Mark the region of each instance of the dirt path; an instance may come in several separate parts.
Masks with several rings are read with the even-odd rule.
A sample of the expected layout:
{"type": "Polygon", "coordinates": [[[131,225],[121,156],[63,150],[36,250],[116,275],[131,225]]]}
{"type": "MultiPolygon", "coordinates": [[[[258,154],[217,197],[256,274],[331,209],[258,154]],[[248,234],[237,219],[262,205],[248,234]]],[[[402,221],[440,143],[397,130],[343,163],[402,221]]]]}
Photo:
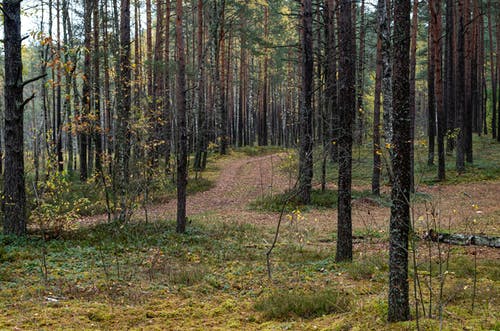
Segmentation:
{"type": "MultiPolygon", "coordinates": [[[[213,188],[187,197],[187,216],[191,217],[204,214],[227,222],[249,223],[261,226],[274,227],[278,219],[278,213],[250,211],[247,204],[259,197],[286,190],[290,186],[290,182],[279,170],[280,161],[287,154],[274,154],[265,156],[238,158],[230,157],[217,161],[217,166],[221,170],[213,188]]],[[[499,235],[500,204],[498,198],[500,194],[500,182],[487,182],[456,185],[445,185],[427,186],[419,188],[419,192],[424,192],[433,198],[414,205],[414,218],[421,220],[434,211],[443,227],[447,227],[449,222],[458,231],[473,231],[487,233],[491,235],[499,235]]],[[[390,208],[379,205],[370,199],[353,200],[352,217],[354,231],[387,232],[390,215],[390,208]]],[[[328,209],[314,209],[304,213],[305,218],[302,225],[304,229],[328,236],[336,231],[337,215],[336,210],[328,209]]],[[[176,199],[170,202],[148,207],[148,220],[175,219],[176,211],[176,199]]],[[[89,224],[105,220],[105,215],[85,219],[81,222],[89,224]]],[[[144,218],[144,211],[140,210],[133,215],[134,220],[144,218]]],[[[416,225],[422,228],[426,225],[422,222],[416,225]]]]}
{"type": "MultiPolygon", "coordinates": [[[[239,213],[245,210],[248,204],[259,196],[275,192],[281,192],[287,188],[287,183],[278,170],[278,166],[283,155],[281,153],[257,157],[248,157],[241,159],[228,159],[223,161],[218,165],[221,169],[220,173],[215,185],[212,189],[192,195],[188,196],[187,201],[187,213],[188,217],[202,213],[209,212],[221,214],[232,213],[239,213]]],[[[175,217],[176,209],[176,201],[173,200],[165,204],[153,206],[149,212],[152,219],[162,219],[175,217]]]]}

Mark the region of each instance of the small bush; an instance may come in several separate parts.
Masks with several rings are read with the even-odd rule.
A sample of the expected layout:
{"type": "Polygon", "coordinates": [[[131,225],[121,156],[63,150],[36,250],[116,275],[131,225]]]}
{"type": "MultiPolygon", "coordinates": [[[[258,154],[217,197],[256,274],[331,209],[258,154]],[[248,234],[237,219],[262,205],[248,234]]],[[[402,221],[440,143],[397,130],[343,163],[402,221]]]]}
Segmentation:
{"type": "Polygon", "coordinates": [[[349,311],[350,307],[350,299],[346,293],[331,289],[326,289],[313,293],[309,293],[304,291],[276,292],[258,301],[255,305],[255,309],[262,312],[267,319],[286,319],[296,317],[307,318],[311,318],[333,313],[343,313],[349,311]]]}

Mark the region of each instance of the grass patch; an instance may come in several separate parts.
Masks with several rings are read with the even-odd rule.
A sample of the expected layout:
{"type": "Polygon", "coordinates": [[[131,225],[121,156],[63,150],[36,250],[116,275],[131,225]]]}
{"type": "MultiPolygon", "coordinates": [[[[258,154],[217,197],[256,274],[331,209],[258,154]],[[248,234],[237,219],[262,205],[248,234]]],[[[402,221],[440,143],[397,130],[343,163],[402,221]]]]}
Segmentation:
{"type": "MultiPolygon", "coordinates": [[[[311,203],[306,206],[299,202],[298,197],[289,198],[294,195],[289,191],[279,194],[261,196],[254,201],[250,203],[250,208],[259,211],[280,212],[285,204],[285,212],[291,212],[297,209],[302,210],[307,210],[307,208],[337,208],[338,198],[338,194],[336,190],[328,189],[324,191],[318,190],[311,190],[311,203]]],[[[388,196],[383,195],[379,197],[372,195],[370,191],[352,191],[352,199],[355,200],[360,199],[361,203],[366,202],[372,203],[377,205],[386,206],[390,206],[390,201],[388,196]]]]}
{"type": "MultiPolygon", "coordinates": [[[[498,167],[498,161],[500,158],[500,145],[488,136],[481,136],[473,135],[474,163],[466,165],[466,172],[462,174],[457,174],[455,166],[455,154],[447,154],[445,162],[446,166],[446,181],[442,182],[437,182],[437,156],[434,165],[427,165],[427,158],[428,148],[426,145],[426,137],[417,138],[415,145],[415,181],[416,185],[423,184],[431,185],[436,184],[455,184],[496,180],[500,179],[500,167],[498,167]]],[[[373,166],[373,154],[371,142],[359,146],[359,145],[353,147],[353,158],[352,173],[354,186],[366,186],[371,185],[373,166]]],[[[336,183],[338,178],[338,164],[327,162],[326,177],[327,183],[336,183]]],[[[318,184],[322,174],[321,162],[315,162],[314,167],[314,179],[318,184]]],[[[386,168],[384,164],[382,170],[381,185],[388,185],[389,180],[386,168]]],[[[322,155],[322,148],[315,149],[315,155],[322,155]]],[[[384,155],[385,159],[389,160],[389,155],[384,155]]]]}
{"type": "Polygon", "coordinates": [[[256,310],[262,312],[265,318],[272,319],[284,320],[296,317],[301,318],[311,318],[334,313],[344,313],[350,311],[351,302],[348,294],[334,289],[322,289],[317,292],[313,293],[300,290],[285,292],[276,291],[258,301],[255,305],[256,310]]]}
{"type": "Polygon", "coordinates": [[[379,255],[373,255],[360,260],[357,259],[353,261],[354,262],[343,264],[352,279],[356,281],[365,280],[372,280],[386,277],[386,273],[388,270],[388,260],[385,256],[379,255]]]}
{"type": "Polygon", "coordinates": [[[285,149],[281,147],[277,146],[245,146],[243,147],[235,148],[234,151],[238,153],[241,153],[247,156],[260,156],[273,154],[281,152],[283,152],[285,149]]]}

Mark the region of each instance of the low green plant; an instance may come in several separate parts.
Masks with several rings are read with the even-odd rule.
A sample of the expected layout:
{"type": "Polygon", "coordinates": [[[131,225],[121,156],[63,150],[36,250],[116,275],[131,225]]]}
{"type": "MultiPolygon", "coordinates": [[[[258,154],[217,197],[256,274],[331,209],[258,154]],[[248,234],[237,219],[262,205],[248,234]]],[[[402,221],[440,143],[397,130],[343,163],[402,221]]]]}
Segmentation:
{"type": "Polygon", "coordinates": [[[324,289],[320,289],[316,292],[308,292],[301,290],[294,290],[286,292],[275,291],[269,295],[259,300],[255,305],[256,310],[262,312],[265,318],[283,320],[295,317],[304,318],[311,318],[334,313],[344,313],[349,311],[351,306],[351,301],[348,293],[329,288],[324,289]]]}
{"type": "Polygon", "coordinates": [[[45,182],[41,186],[39,191],[35,192],[35,206],[30,215],[30,222],[36,225],[38,229],[42,232],[44,236],[54,237],[58,237],[64,232],[73,228],[76,220],[80,217],[80,212],[85,209],[89,202],[87,198],[82,197],[72,201],[66,199],[66,195],[70,190],[70,180],[67,172],[52,172],[45,182]]]}

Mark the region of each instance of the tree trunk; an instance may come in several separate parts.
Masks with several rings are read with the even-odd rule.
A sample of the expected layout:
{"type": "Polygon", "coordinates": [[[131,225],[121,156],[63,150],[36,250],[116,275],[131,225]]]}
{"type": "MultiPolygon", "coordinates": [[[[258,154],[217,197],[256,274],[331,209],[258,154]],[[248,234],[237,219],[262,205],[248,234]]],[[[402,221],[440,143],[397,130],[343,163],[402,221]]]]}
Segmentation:
{"type": "Polygon", "coordinates": [[[394,52],[393,94],[394,116],[393,128],[394,132],[394,148],[392,161],[394,176],[391,198],[392,200],[390,226],[389,273],[389,295],[388,318],[390,322],[410,320],[408,272],[408,242],[410,226],[410,210],[409,206],[410,196],[410,177],[411,167],[410,152],[411,136],[410,131],[409,86],[409,72],[410,62],[409,58],[410,42],[410,13],[411,7],[410,0],[395,0],[394,11],[394,34],[393,38],[394,52]]]}
{"type": "Polygon", "coordinates": [[[441,1],[437,0],[431,0],[429,4],[430,10],[430,29],[432,37],[432,48],[434,63],[434,86],[437,115],[438,115],[438,180],[442,181],[445,180],[445,157],[444,140],[446,129],[446,120],[443,105],[443,99],[442,68],[442,52],[441,35],[442,29],[441,6],[441,1]]]}
{"type": "MultiPolygon", "coordinates": [[[[459,130],[457,138],[456,167],[457,172],[461,173],[465,172],[465,156],[466,146],[465,123],[465,113],[466,109],[465,102],[466,102],[465,95],[465,79],[460,79],[457,83],[456,92],[457,118],[457,126],[459,130]]],[[[464,7],[463,0],[458,1],[457,24],[457,70],[457,77],[465,77],[465,56],[464,45],[465,40],[464,11],[464,7]]]]}
{"type": "Polygon", "coordinates": [[[183,7],[182,0],[176,0],[176,32],[177,62],[178,66],[177,77],[176,95],[177,117],[177,141],[178,145],[177,150],[177,227],[176,229],[178,233],[184,233],[186,229],[186,191],[188,170],[187,167],[187,139],[186,116],[186,91],[185,68],[185,58],[184,41],[182,23],[183,7]]]}
{"type": "MultiPolygon", "coordinates": [[[[492,113],[491,122],[491,133],[494,140],[497,136],[497,76],[495,72],[495,63],[493,55],[494,54],[493,43],[493,23],[491,19],[491,1],[493,0],[488,0],[488,10],[486,11],[488,15],[488,35],[490,42],[490,61],[491,87],[491,115],[492,113]]],[[[497,38],[497,43],[500,41],[497,38]]]]}
{"type": "Polygon", "coordinates": [[[326,26],[327,30],[327,36],[326,61],[327,65],[326,72],[326,90],[325,92],[327,100],[327,111],[330,117],[329,119],[329,123],[330,149],[329,147],[330,158],[332,162],[336,162],[338,158],[338,136],[339,120],[337,98],[337,62],[336,39],[335,21],[336,17],[335,13],[336,9],[336,0],[326,0],[325,6],[327,13],[327,22],[326,26]]]}
{"type": "Polygon", "coordinates": [[[357,86],[356,119],[357,126],[356,127],[356,143],[360,146],[363,142],[363,137],[365,133],[365,113],[363,101],[364,90],[364,86],[365,80],[364,81],[365,53],[365,35],[366,31],[365,16],[365,0],[361,0],[360,13],[359,43],[358,66],[358,70],[357,72],[358,76],[357,86]]]}
{"type": "Polygon", "coordinates": [[[431,32],[428,35],[428,72],[427,76],[428,92],[428,134],[428,153],[427,164],[430,166],[434,164],[435,152],[436,121],[436,115],[435,92],[435,68],[434,53],[432,50],[432,41],[431,32]]]}
{"type": "Polygon", "coordinates": [[[129,179],[130,138],[130,123],[129,123],[131,104],[131,77],[130,54],[130,0],[120,0],[120,46],[119,69],[120,67],[119,77],[117,114],[118,116],[116,132],[116,145],[115,156],[117,169],[116,183],[117,193],[119,197],[120,210],[119,219],[122,222],[126,221],[130,213],[127,203],[127,192],[126,190],[129,179]]]}
{"type": "Polygon", "coordinates": [[[390,0],[378,0],[377,13],[380,36],[382,40],[382,54],[383,68],[382,83],[383,105],[384,115],[383,113],[384,125],[384,139],[387,145],[390,147],[392,143],[392,74],[391,51],[391,37],[389,13],[390,13],[390,0]]]}
{"type": "Polygon", "coordinates": [[[444,111],[447,123],[447,132],[449,132],[447,143],[447,149],[450,153],[454,150],[455,140],[451,131],[455,128],[455,115],[456,111],[455,100],[455,65],[454,60],[456,51],[454,47],[455,46],[454,39],[455,32],[454,12],[454,0],[446,0],[446,23],[445,46],[446,44],[445,53],[445,75],[444,106],[444,111]]]}
{"type": "Polygon", "coordinates": [[[410,95],[409,93],[410,101],[409,99],[410,114],[411,126],[410,124],[411,146],[410,153],[411,165],[410,182],[411,192],[414,192],[415,188],[414,177],[415,177],[414,170],[414,155],[415,121],[416,110],[415,89],[416,67],[416,53],[417,45],[418,23],[418,8],[419,0],[413,0],[412,17],[411,39],[410,60],[410,95]]]}
{"type": "Polygon", "coordinates": [[[339,10],[339,72],[338,76],[339,84],[339,111],[341,127],[339,137],[339,163],[338,186],[338,216],[336,261],[352,261],[352,229],[351,206],[352,161],[353,125],[356,110],[355,107],[356,102],[355,89],[356,66],[355,41],[355,28],[352,20],[351,5],[351,0],[341,0],[339,10]]]}
{"type": "Polygon", "coordinates": [[[372,187],[372,194],[379,196],[380,194],[380,179],[382,166],[381,159],[382,149],[381,151],[380,126],[380,119],[381,97],[381,80],[383,63],[382,60],[382,42],[380,36],[377,38],[376,69],[374,98],[374,108],[373,131],[373,160],[372,187]]]}
{"type": "Polygon", "coordinates": [[[5,60],[4,64],[5,82],[4,92],[5,112],[5,167],[3,201],[3,230],[4,234],[25,235],[27,230],[26,219],[26,196],[25,189],[23,127],[23,112],[26,101],[23,101],[23,90],[21,44],[22,40],[21,33],[21,19],[20,14],[21,8],[19,0],[4,0],[2,10],[4,14],[4,44],[5,60]]]}
{"type": "Polygon", "coordinates": [[[99,48],[99,33],[100,29],[99,9],[99,0],[94,0],[93,15],[94,42],[93,53],[93,78],[92,82],[93,88],[93,126],[92,134],[95,146],[95,168],[98,174],[102,172],[102,138],[101,117],[100,74],[100,60],[102,55],[99,48]]]}
{"type": "MultiPolygon", "coordinates": [[[[203,44],[204,32],[203,7],[203,0],[198,0],[197,5],[197,23],[198,27],[197,34],[197,57],[198,83],[196,91],[197,98],[196,127],[197,138],[196,143],[195,157],[193,166],[196,171],[200,171],[203,170],[202,163],[204,153],[206,153],[206,121],[205,90],[205,76],[203,44]]],[[[241,82],[239,86],[243,86],[241,82]]],[[[241,51],[243,52],[243,47],[241,51]]]]}
{"type": "Polygon", "coordinates": [[[312,109],[313,81],[313,49],[312,26],[312,0],[302,0],[302,34],[301,38],[302,64],[302,99],[300,113],[300,132],[299,167],[299,180],[298,185],[299,193],[299,197],[302,203],[306,204],[310,204],[310,198],[312,185],[313,169],[313,138],[312,119],[313,113],[312,109]]]}

